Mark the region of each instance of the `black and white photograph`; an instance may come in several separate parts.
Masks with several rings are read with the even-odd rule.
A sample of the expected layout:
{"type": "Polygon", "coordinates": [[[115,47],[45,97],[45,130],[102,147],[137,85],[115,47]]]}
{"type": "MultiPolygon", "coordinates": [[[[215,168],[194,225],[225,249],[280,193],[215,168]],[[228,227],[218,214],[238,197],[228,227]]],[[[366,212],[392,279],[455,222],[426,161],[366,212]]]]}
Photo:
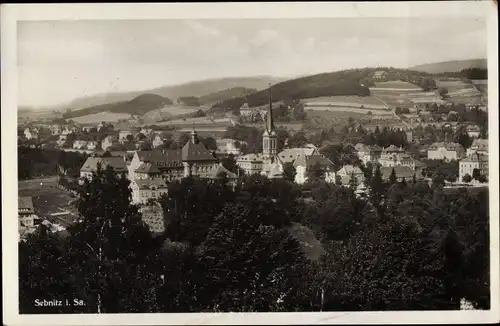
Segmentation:
{"type": "Polygon", "coordinates": [[[9,319],[6,325],[63,323],[65,315],[72,324],[118,323],[150,323],[255,324],[267,321],[285,323],[328,323],[369,322],[369,317],[355,318],[357,313],[407,312],[406,321],[419,320],[429,311],[435,319],[454,312],[459,316],[441,322],[498,321],[498,58],[496,4],[490,1],[446,2],[436,3],[409,3],[171,4],[43,5],[2,5],[2,165],[3,283],[9,286],[9,319]]]}

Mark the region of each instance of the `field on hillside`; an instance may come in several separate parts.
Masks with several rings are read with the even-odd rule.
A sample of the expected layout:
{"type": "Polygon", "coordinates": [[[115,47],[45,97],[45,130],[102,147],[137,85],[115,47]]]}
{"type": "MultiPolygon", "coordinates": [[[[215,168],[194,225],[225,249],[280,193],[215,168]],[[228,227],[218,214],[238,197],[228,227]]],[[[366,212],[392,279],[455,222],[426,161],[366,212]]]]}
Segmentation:
{"type": "Polygon", "coordinates": [[[399,80],[395,81],[390,81],[375,83],[375,86],[369,88],[371,89],[376,89],[380,88],[389,90],[402,91],[414,91],[423,90],[418,86],[416,85],[408,82],[400,81],[402,80],[399,80]]]}
{"type": "Polygon", "coordinates": [[[73,203],[76,198],[71,197],[69,193],[57,187],[57,181],[56,177],[44,178],[18,181],[18,196],[32,196],[34,208],[37,215],[52,222],[56,222],[66,226],[74,220],[77,215],[77,211],[73,203]],[[61,213],[63,212],[67,212],[67,214],[56,216],[50,216],[54,213],[61,213]]]}
{"type": "Polygon", "coordinates": [[[343,114],[344,112],[350,114],[350,113],[355,114],[365,115],[370,112],[374,115],[392,115],[391,111],[386,109],[364,108],[343,107],[339,106],[315,106],[311,107],[307,106],[304,108],[307,113],[312,112],[326,111],[331,112],[343,114]]]}
{"type": "Polygon", "coordinates": [[[307,99],[303,100],[305,106],[310,108],[315,107],[324,107],[333,106],[359,108],[363,107],[365,108],[382,109],[386,107],[378,100],[370,96],[362,97],[364,96],[332,96],[330,97],[320,97],[307,99]]]}
{"type": "Polygon", "coordinates": [[[76,123],[87,124],[95,123],[99,123],[103,121],[110,122],[115,122],[124,119],[128,119],[132,116],[131,115],[126,113],[116,113],[106,112],[102,112],[100,113],[92,114],[79,117],[72,118],[71,120],[75,121],[76,123]]]}

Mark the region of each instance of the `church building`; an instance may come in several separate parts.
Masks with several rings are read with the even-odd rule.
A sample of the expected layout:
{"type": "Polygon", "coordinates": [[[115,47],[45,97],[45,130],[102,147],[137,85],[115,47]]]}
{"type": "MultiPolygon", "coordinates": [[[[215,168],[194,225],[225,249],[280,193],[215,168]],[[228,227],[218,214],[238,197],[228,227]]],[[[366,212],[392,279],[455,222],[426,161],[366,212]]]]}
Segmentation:
{"type": "Polygon", "coordinates": [[[268,177],[269,178],[283,178],[283,164],[278,155],[278,141],[277,134],[273,119],[272,108],[271,88],[269,88],[269,107],[266,115],[265,126],[265,130],[263,136],[263,149],[262,153],[254,154],[249,154],[238,157],[236,164],[248,174],[260,174],[268,177]]]}

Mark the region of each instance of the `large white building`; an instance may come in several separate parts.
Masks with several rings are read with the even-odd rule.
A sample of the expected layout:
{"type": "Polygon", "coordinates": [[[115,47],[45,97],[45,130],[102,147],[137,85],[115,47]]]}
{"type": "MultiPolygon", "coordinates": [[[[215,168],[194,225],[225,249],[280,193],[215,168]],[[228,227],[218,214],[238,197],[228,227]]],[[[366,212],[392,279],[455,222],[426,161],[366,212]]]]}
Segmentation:
{"type": "Polygon", "coordinates": [[[469,176],[473,177],[474,171],[476,169],[479,171],[480,175],[488,176],[489,165],[488,162],[488,154],[473,153],[463,159],[459,161],[459,181],[462,181],[465,175],[469,175],[469,176]]]}
{"type": "Polygon", "coordinates": [[[431,145],[428,149],[427,155],[429,159],[444,160],[449,161],[454,160],[458,160],[464,157],[466,153],[464,149],[460,144],[452,142],[439,142],[431,145]]]}
{"type": "Polygon", "coordinates": [[[468,156],[474,153],[484,154],[488,154],[488,140],[486,139],[474,139],[470,147],[470,148],[467,149],[467,156],[468,156]]]}

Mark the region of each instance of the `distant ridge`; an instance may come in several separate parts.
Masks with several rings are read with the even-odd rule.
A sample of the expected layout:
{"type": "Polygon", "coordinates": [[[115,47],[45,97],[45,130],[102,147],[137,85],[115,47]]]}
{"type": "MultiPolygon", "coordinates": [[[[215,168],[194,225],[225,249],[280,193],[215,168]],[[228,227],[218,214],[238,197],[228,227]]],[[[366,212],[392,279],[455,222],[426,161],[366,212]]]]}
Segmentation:
{"type": "Polygon", "coordinates": [[[260,90],[268,87],[269,83],[278,83],[287,79],[269,76],[254,76],[252,77],[234,77],[210,79],[189,82],[177,85],[167,86],[147,90],[127,92],[110,93],[91,95],[79,98],[60,106],[64,109],[70,108],[76,110],[101,105],[117,102],[129,101],[138,96],[145,93],[157,95],[175,100],[180,97],[187,97],[191,96],[200,97],[233,88],[244,88],[260,90]]]}
{"type": "Polygon", "coordinates": [[[464,69],[475,68],[487,69],[487,59],[471,59],[469,60],[462,60],[448,61],[433,63],[418,65],[409,68],[409,69],[422,72],[433,74],[448,72],[459,72],[464,69]]]}

